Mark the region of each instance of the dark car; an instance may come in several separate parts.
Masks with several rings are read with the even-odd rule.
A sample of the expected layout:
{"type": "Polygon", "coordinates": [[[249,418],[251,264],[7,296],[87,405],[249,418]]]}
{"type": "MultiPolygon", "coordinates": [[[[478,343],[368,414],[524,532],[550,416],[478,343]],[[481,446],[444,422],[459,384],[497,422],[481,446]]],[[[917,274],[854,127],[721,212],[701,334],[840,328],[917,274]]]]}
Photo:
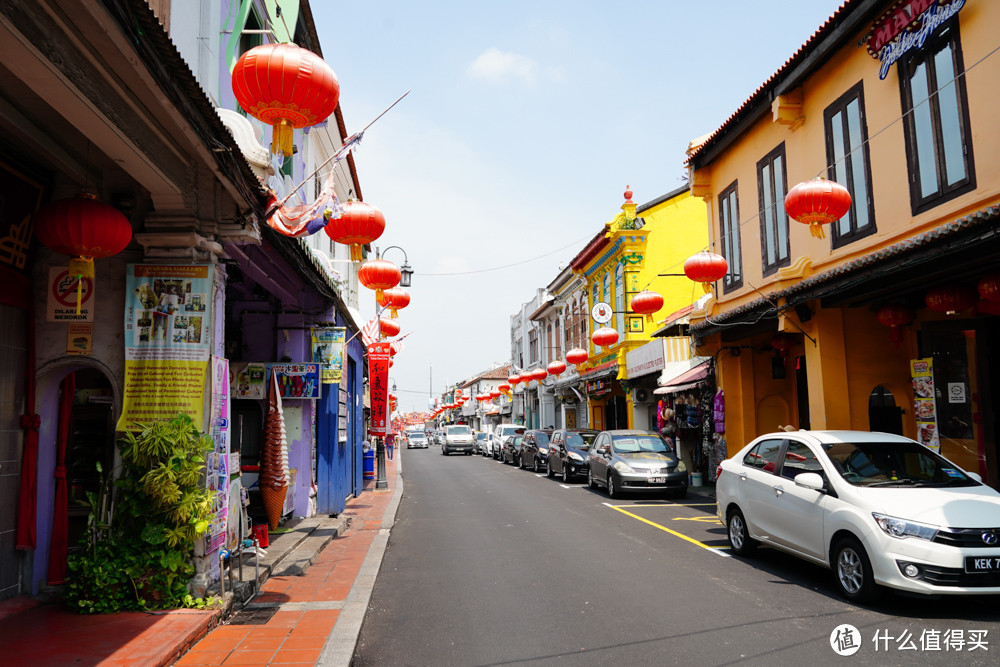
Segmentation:
{"type": "Polygon", "coordinates": [[[514,465],[518,465],[521,442],[524,434],[517,434],[510,436],[504,440],[500,460],[504,463],[510,463],[514,465]]]}
{"type": "Polygon", "coordinates": [[[561,429],[553,432],[547,456],[547,475],[551,477],[560,475],[564,483],[568,483],[573,477],[586,476],[589,468],[587,459],[590,448],[599,433],[595,430],[585,429],[561,429]]]}
{"type": "Polygon", "coordinates": [[[530,468],[536,473],[546,467],[550,438],[552,431],[548,429],[533,429],[525,431],[521,444],[519,460],[519,468],[530,468]]]}
{"type": "Polygon", "coordinates": [[[658,434],[652,431],[630,430],[601,431],[588,452],[588,483],[591,488],[606,487],[610,497],[617,497],[626,492],[667,495],[682,499],[686,494],[688,483],[687,467],[670,445],[658,434]]]}

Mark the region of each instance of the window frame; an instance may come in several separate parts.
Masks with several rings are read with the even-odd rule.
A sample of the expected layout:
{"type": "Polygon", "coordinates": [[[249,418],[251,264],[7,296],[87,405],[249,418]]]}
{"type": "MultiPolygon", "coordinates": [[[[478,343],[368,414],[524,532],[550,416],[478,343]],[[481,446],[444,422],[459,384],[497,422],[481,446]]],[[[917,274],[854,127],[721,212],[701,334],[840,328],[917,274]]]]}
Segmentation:
{"type": "Polygon", "coordinates": [[[917,215],[974,190],[976,186],[975,168],[968,99],[965,81],[965,68],[958,21],[956,17],[948,21],[917,50],[900,59],[897,67],[902,109],[904,118],[903,127],[912,214],[917,215]],[[940,109],[938,80],[934,56],[946,42],[951,44],[955,91],[959,108],[958,119],[966,172],[965,178],[950,186],[944,183],[946,166],[940,109]],[[928,96],[926,103],[930,105],[934,152],[934,164],[938,187],[935,193],[925,196],[921,194],[920,168],[916,142],[915,116],[908,72],[911,65],[918,62],[924,64],[927,70],[928,96]]]}
{"type": "Polygon", "coordinates": [[[790,265],[789,217],[784,209],[784,196],[788,193],[787,178],[787,163],[784,142],[782,142],[757,162],[756,169],[758,190],[759,222],[761,230],[761,246],[762,274],[766,277],[774,274],[782,267],[790,265]],[[770,183],[774,209],[776,214],[770,225],[767,219],[764,197],[764,181],[761,171],[766,167],[770,167],[770,183]],[[779,203],[774,187],[776,180],[774,161],[780,158],[781,164],[781,178],[782,195],[779,203]],[[767,258],[767,246],[768,238],[772,233],[776,260],[770,264],[767,258]],[[780,249],[780,226],[779,217],[783,218],[784,230],[784,247],[780,249]],[[783,249],[784,257],[780,256],[783,249]]]}
{"type": "Polygon", "coordinates": [[[827,159],[827,178],[844,186],[851,193],[850,229],[847,233],[841,234],[839,221],[832,224],[831,247],[835,249],[843,247],[877,232],[877,222],[875,217],[868,130],[863,81],[859,81],[824,110],[824,128],[827,159]],[[865,171],[866,203],[869,223],[861,230],[857,225],[857,208],[858,204],[854,186],[855,180],[855,158],[845,159],[845,179],[848,183],[840,183],[837,178],[833,136],[833,119],[838,113],[842,114],[842,135],[847,145],[843,146],[845,157],[849,155],[849,126],[848,107],[856,99],[858,104],[861,149],[860,164],[865,171]]]}
{"type": "Polygon", "coordinates": [[[720,248],[722,256],[726,259],[728,266],[726,275],[722,278],[723,286],[723,293],[728,293],[743,287],[743,270],[739,211],[738,178],[720,193],[718,200],[718,211],[720,227],[720,248]],[[734,199],[735,211],[730,211],[728,222],[723,216],[723,204],[731,195],[734,199]],[[735,233],[735,243],[727,240],[727,223],[732,226],[735,233]],[[733,247],[736,251],[735,255],[737,262],[733,261],[733,247]]]}

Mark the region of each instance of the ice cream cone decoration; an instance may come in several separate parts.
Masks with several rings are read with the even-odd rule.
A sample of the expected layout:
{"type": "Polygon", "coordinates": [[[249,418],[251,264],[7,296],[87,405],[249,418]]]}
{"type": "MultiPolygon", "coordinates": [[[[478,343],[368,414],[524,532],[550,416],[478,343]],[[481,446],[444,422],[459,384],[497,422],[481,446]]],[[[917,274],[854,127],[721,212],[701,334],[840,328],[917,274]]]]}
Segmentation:
{"type": "Polygon", "coordinates": [[[282,513],[290,475],[288,463],[287,442],[280,394],[277,389],[277,377],[273,368],[269,384],[268,411],[264,426],[264,440],[262,449],[258,482],[267,516],[270,530],[277,530],[282,513]]]}

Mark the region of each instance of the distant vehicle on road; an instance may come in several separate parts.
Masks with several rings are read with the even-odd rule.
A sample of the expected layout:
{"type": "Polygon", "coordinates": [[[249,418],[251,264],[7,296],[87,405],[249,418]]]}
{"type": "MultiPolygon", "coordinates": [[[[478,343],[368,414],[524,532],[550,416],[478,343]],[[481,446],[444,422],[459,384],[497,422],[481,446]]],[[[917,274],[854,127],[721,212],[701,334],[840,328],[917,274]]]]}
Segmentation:
{"type": "Polygon", "coordinates": [[[531,429],[525,431],[521,446],[521,454],[519,458],[519,468],[529,468],[536,472],[546,468],[550,442],[551,430],[545,429],[531,429]]]}
{"type": "Polygon", "coordinates": [[[518,465],[520,458],[520,449],[523,437],[520,433],[510,436],[505,440],[502,449],[501,460],[504,464],[509,463],[513,465],[518,465]]]}
{"type": "Polygon", "coordinates": [[[588,483],[591,488],[606,487],[610,497],[615,498],[626,492],[663,495],[682,498],[687,494],[688,480],[686,465],[660,435],[652,431],[630,430],[601,431],[588,451],[588,483]]]}
{"type": "Polygon", "coordinates": [[[493,430],[489,441],[490,455],[496,460],[501,460],[503,444],[507,437],[516,434],[522,434],[525,430],[524,426],[510,423],[502,423],[496,425],[493,430]]]}
{"type": "Polygon", "coordinates": [[[547,456],[547,473],[549,477],[560,475],[564,483],[568,483],[577,476],[586,476],[589,465],[587,461],[590,449],[599,432],[595,430],[585,429],[560,429],[553,432],[547,456]]]}
{"type": "Polygon", "coordinates": [[[477,453],[484,455],[487,453],[489,434],[485,432],[475,432],[476,444],[476,449],[477,453]]]}
{"type": "Polygon", "coordinates": [[[471,428],[466,425],[449,425],[444,427],[443,432],[442,454],[447,455],[454,451],[462,452],[467,455],[472,455],[475,444],[471,428]]]}
{"type": "Polygon", "coordinates": [[[407,434],[406,439],[406,445],[408,449],[417,448],[428,448],[428,441],[426,436],[422,430],[413,432],[407,434]]]}

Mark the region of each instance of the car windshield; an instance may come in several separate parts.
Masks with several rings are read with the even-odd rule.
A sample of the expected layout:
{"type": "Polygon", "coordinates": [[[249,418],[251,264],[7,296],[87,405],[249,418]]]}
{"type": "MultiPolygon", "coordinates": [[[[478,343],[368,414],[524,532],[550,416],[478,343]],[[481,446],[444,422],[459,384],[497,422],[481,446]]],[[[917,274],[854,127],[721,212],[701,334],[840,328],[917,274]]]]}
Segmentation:
{"type": "Polygon", "coordinates": [[[425,435],[422,433],[414,433],[409,436],[411,439],[415,439],[420,440],[425,439],[425,435]]]}
{"type": "Polygon", "coordinates": [[[502,436],[506,436],[514,434],[521,430],[517,427],[504,427],[502,431],[502,436]]]}
{"type": "Polygon", "coordinates": [[[542,432],[535,432],[535,444],[539,446],[547,446],[550,441],[549,434],[542,432]]]}
{"type": "Polygon", "coordinates": [[[949,486],[975,486],[979,484],[961,470],[939,455],[917,443],[899,442],[875,442],[871,443],[836,443],[824,445],[824,450],[832,465],[848,483],[856,486],[871,487],[949,486]]]}
{"type": "Polygon", "coordinates": [[[582,450],[589,450],[598,433],[594,433],[567,433],[566,438],[566,446],[569,447],[582,450]]]}
{"type": "Polygon", "coordinates": [[[471,434],[471,429],[467,426],[454,426],[448,428],[448,433],[452,435],[465,434],[471,434]]]}
{"type": "Polygon", "coordinates": [[[612,440],[613,448],[616,453],[631,453],[646,452],[667,453],[672,451],[659,436],[651,435],[628,435],[614,436],[612,440]]]}

